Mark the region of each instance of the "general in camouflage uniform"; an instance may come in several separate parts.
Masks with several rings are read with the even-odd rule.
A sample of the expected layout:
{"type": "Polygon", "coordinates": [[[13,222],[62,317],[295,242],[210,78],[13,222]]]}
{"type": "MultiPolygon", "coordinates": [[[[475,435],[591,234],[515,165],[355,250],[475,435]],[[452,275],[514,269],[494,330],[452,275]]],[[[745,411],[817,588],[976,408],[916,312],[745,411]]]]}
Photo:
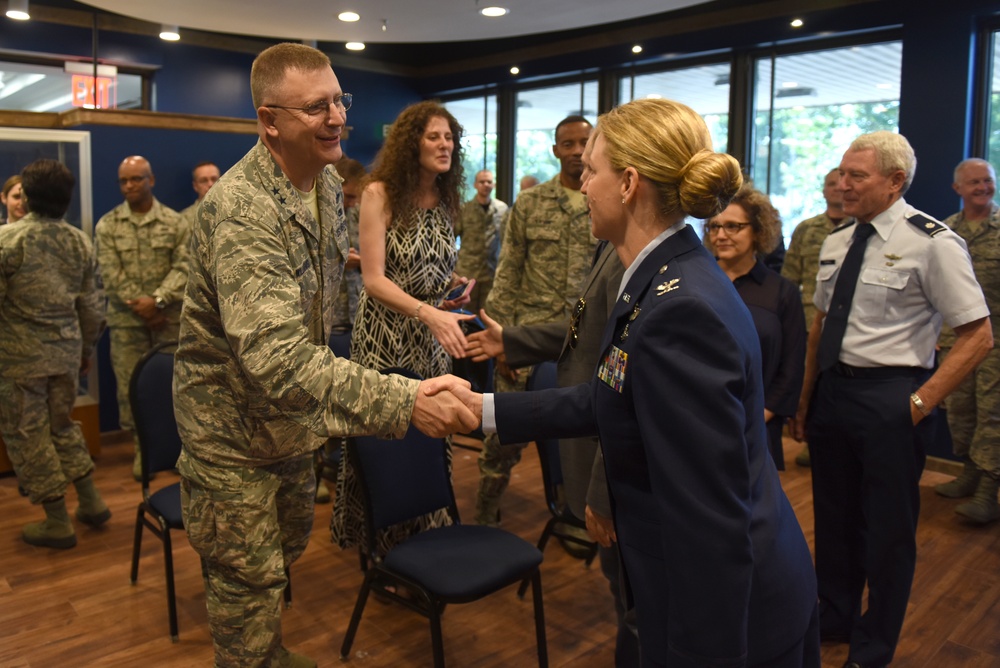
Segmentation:
{"type": "MultiPolygon", "coordinates": [[[[98,259],[108,299],[107,319],[110,330],[112,366],[116,377],[119,420],[122,429],[134,430],[129,397],[130,377],[140,358],[157,343],[177,340],[182,297],[187,279],[187,252],[190,230],[177,212],[158,202],[151,192],[156,180],[147,160],[137,155],[123,160],[119,168],[119,185],[126,200],[98,220],[95,232],[98,259]]],[[[141,481],[138,443],[133,468],[133,476],[141,481]]]]}
{"type": "MultiPolygon", "coordinates": [[[[568,320],[584,280],[589,272],[597,242],[591,231],[589,212],[584,196],[579,192],[583,152],[591,130],[591,124],[580,116],[566,118],[557,126],[553,151],[561,163],[561,173],[549,181],[522,192],[511,209],[504,234],[495,281],[485,305],[486,312],[503,326],[517,326],[568,320]]],[[[525,444],[501,446],[495,434],[486,437],[479,459],[480,481],[476,504],[476,521],[481,524],[497,524],[499,517],[500,498],[509,483],[511,469],[519,461],[525,444]]],[[[504,373],[505,365],[500,363],[494,376],[496,392],[523,391],[531,368],[521,368],[514,381],[504,373]]]]}
{"type": "Polygon", "coordinates": [[[508,209],[507,204],[490,196],[494,186],[493,173],[487,170],[476,173],[475,184],[477,195],[464,204],[454,226],[455,236],[461,239],[455,271],[456,275],[476,279],[476,285],[470,294],[470,302],[463,308],[476,314],[483,308],[492,286],[500,252],[500,224],[508,209]]]}
{"type": "Polygon", "coordinates": [[[386,437],[402,437],[410,422],[435,437],[475,424],[476,418],[448,392],[428,396],[437,389],[457,389],[456,379],[422,382],[376,373],[334,356],[327,344],[333,321],[333,304],[349,247],[339,177],[330,165],[341,156],[339,141],[348,103],[324,53],[303,45],[286,43],[264,50],[255,61],[250,79],[261,141],[206,195],[193,230],[190,273],[175,364],[174,391],[175,412],[183,447],[178,463],[184,523],[191,544],[204,560],[209,622],[214,641],[216,667],[316,666],[314,662],[281,646],[280,601],[287,582],[285,571],[306,548],[312,524],[315,483],[312,454],[328,437],[371,433],[386,437]]]}
{"type": "MultiPolygon", "coordinates": [[[[1000,349],[995,346],[981,363],[946,400],[947,414],[955,455],[963,458],[964,472],[955,480],[935,486],[938,493],[951,498],[974,497],[956,508],[956,512],[977,524],[985,524],[1000,518],[1000,508],[997,503],[997,480],[1000,476],[1000,349]]],[[[993,200],[995,193],[995,171],[988,162],[978,159],[962,161],[955,171],[955,189],[963,199],[964,209],[943,221],[966,241],[976,277],[981,286],[989,308],[994,332],[1000,325],[1000,207],[993,200]]],[[[939,343],[942,361],[954,344],[956,336],[951,328],[943,326],[939,343]]]]}
{"type": "Polygon", "coordinates": [[[63,164],[52,160],[38,160],[23,171],[23,187],[30,200],[30,212],[15,225],[0,227],[0,360],[0,430],[19,481],[33,504],[43,504],[47,520],[25,526],[22,538],[30,544],[64,549],[76,545],[76,534],[66,510],[64,495],[68,482],[75,483],[80,502],[76,519],[95,526],[105,523],[111,514],[96,490],[91,475],[94,469],[80,426],[71,419],[81,369],[85,372],[103,327],[104,311],[93,247],[87,234],[61,220],[69,205],[75,178],[63,164]]]}

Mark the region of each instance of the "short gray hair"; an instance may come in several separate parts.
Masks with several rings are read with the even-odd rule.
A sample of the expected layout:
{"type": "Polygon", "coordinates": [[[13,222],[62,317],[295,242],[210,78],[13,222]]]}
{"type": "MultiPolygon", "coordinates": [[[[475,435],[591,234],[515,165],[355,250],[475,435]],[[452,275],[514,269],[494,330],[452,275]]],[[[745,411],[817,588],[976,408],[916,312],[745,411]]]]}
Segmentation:
{"type": "Polygon", "coordinates": [[[900,194],[905,194],[911,185],[916,172],[917,162],[913,148],[905,137],[897,133],[888,131],[878,131],[862,135],[851,143],[849,150],[854,151],[873,150],[875,154],[876,165],[880,173],[884,176],[888,176],[893,172],[900,170],[904,172],[905,178],[900,194]]]}
{"type": "Polygon", "coordinates": [[[986,160],[979,158],[969,158],[960,162],[955,168],[953,175],[953,183],[958,184],[960,179],[961,172],[967,167],[975,165],[982,165],[988,167],[995,178],[995,170],[991,164],[986,160]]]}

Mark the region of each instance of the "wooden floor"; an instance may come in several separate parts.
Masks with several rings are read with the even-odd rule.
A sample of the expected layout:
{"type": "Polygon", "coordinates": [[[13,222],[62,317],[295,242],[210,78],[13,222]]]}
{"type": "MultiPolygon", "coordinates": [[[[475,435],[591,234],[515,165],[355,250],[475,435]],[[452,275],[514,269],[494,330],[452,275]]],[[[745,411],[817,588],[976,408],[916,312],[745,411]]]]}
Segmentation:
{"type": "MultiPolygon", "coordinates": [[[[21,524],[40,517],[40,511],[18,495],[14,478],[0,479],[0,667],[103,666],[211,666],[212,652],[198,559],[181,534],[174,548],[181,641],[173,645],[168,636],[161,544],[146,532],[137,586],[129,584],[129,568],[138,486],[130,477],[131,445],[107,444],[98,460],[97,483],[115,515],[103,531],[78,527],[79,545],[70,551],[30,547],[20,540],[21,524]]],[[[953,501],[936,496],[930,486],[949,477],[929,471],[920,485],[923,509],[918,538],[920,555],[909,611],[894,665],[898,667],[1000,667],[1000,524],[980,530],[958,523],[953,501]]],[[[355,553],[338,550],[329,540],[330,505],[317,506],[312,543],[293,569],[294,606],[283,614],[285,644],[329,667],[340,665],[339,649],[361,579],[355,553]]],[[[600,571],[568,556],[556,542],[546,549],[543,577],[549,655],[551,666],[612,667],[615,628],[610,596],[600,571]]],[[[500,667],[536,665],[530,599],[521,602],[510,589],[476,603],[449,607],[443,622],[448,666],[500,667]]],[[[427,621],[406,609],[370,600],[354,644],[351,666],[429,666],[430,640],[427,621]]],[[[504,527],[534,542],[547,519],[539,486],[540,474],[534,449],[527,450],[503,502],[504,527]]],[[[781,478],[810,542],[812,535],[810,473],[793,465],[781,478]]],[[[470,519],[478,474],[474,452],[455,449],[455,484],[462,515],[470,519]]],[[[847,656],[844,645],[823,645],[823,668],[840,668],[847,656]]],[[[799,446],[786,440],[786,458],[793,458],[799,446]]],[[[71,490],[68,505],[75,509],[76,501],[71,490]]]]}

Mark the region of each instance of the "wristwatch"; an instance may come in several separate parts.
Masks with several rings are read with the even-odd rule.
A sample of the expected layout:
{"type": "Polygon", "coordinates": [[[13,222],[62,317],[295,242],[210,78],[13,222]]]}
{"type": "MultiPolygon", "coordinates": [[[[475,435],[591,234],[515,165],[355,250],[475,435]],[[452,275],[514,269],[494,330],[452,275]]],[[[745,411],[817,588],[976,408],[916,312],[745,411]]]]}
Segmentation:
{"type": "Polygon", "coordinates": [[[159,296],[155,296],[154,299],[155,306],[158,310],[162,310],[166,308],[167,302],[163,298],[159,296]]]}

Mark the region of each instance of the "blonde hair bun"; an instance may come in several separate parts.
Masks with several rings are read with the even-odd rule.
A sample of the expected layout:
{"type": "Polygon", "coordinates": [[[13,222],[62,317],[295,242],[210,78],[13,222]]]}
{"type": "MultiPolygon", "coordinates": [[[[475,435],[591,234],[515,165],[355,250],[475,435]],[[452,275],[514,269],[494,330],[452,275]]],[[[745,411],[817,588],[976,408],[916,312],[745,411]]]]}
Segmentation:
{"type": "Polygon", "coordinates": [[[728,154],[702,150],[695,154],[682,170],[677,184],[680,208],[685,214],[695,218],[704,219],[714,216],[724,210],[743,184],[743,179],[738,161],[728,154]]]}

